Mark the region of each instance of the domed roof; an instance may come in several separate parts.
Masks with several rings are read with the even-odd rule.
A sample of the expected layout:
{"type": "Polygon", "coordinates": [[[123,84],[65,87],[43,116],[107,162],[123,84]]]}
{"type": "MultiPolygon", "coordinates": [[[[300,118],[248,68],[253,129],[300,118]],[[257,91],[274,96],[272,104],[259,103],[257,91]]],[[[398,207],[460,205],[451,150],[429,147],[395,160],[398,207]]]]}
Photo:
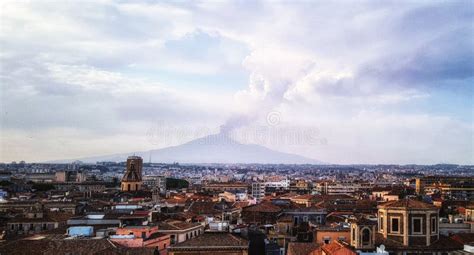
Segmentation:
{"type": "Polygon", "coordinates": [[[130,165],[130,167],[125,173],[122,179],[122,182],[139,182],[141,181],[141,177],[136,168],[135,169],[135,164],[132,162],[130,165]]]}

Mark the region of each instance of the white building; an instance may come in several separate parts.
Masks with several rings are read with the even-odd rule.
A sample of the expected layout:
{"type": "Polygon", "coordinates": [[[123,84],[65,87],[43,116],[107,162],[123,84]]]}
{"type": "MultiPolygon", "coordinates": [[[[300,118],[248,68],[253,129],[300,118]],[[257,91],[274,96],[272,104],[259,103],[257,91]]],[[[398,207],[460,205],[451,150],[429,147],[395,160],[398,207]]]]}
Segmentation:
{"type": "Polygon", "coordinates": [[[251,192],[252,196],[257,200],[257,202],[261,201],[264,198],[265,194],[265,183],[259,182],[254,182],[253,184],[252,182],[252,187],[251,192]]]}
{"type": "Polygon", "coordinates": [[[166,190],[166,177],[161,175],[147,175],[143,177],[143,184],[153,189],[154,188],[160,189],[158,190],[162,193],[164,193],[166,190]]]}
{"type": "Polygon", "coordinates": [[[273,188],[278,189],[288,189],[290,185],[290,180],[286,179],[278,181],[268,181],[264,183],[265,187],[273,188]]]}

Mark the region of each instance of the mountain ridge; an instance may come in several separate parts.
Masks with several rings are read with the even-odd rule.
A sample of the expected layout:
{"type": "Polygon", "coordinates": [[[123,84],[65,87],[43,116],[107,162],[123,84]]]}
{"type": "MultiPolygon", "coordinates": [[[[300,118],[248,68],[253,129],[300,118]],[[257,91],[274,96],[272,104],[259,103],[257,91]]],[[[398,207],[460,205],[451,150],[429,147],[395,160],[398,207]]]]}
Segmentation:
{"type": "Polygon", "coordinates": [[[144,151],[126,153],[122,153],[100,156],[86,157],[77,159],[52,161],[55,163],[68,163],[78,160],[87,163],[93,163],[101,161],[109,161],[120,162],[125,161],[128,156],[132,155],[141,156],[146,161],[151,160],[152,163],[171,163],[175,162],[184,163],[226,163],[230,164],[234,163],[253,164],[323,164],[320,161],[302,156],[294,154],[276,151],[260,145],[254,144],[243,144],[236,141],[224,134],[219,133],[195,139],[180,145],[172,146],[159,149],[144,151]]]}

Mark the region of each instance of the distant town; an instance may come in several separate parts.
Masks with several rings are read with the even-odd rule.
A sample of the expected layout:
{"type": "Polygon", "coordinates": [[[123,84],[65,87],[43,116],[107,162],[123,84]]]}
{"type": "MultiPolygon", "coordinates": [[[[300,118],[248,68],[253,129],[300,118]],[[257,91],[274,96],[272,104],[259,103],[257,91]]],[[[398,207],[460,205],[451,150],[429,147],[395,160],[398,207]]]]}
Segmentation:
{"type": "Polygon", "coordinates": [[[256,254],[274,255],[353,254],[468,254],[474,250],[474,166],[445,164],[433,165],[306,165],[260,164],[171,164],[146,163],[140,156],[130,156],[121,162],[100,162],[89,164],[78,161],[67,164],[57,164],[14,162],[0,165],[0,254],[256,254]]]}

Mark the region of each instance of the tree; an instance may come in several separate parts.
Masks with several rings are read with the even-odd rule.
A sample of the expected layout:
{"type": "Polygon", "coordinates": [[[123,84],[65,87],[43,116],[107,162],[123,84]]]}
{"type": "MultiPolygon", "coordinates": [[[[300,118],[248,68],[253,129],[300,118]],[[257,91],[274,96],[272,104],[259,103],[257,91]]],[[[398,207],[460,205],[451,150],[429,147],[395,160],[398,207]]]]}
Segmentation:
{"type": "Polygon", "coordinates": [[[32,185],[32,189],[35,189],[37,191],[47,191],[55,189],[54,185],[53,184],[45,183],[35,183],[32,185]]]}
{"type": "Polygon", "coordinates": [[[166,188],[169,189],[177,189],[188,188],[189,186],[189,185],[188,181],[181,179],[170,178],[166,178],[166,188]]]}

